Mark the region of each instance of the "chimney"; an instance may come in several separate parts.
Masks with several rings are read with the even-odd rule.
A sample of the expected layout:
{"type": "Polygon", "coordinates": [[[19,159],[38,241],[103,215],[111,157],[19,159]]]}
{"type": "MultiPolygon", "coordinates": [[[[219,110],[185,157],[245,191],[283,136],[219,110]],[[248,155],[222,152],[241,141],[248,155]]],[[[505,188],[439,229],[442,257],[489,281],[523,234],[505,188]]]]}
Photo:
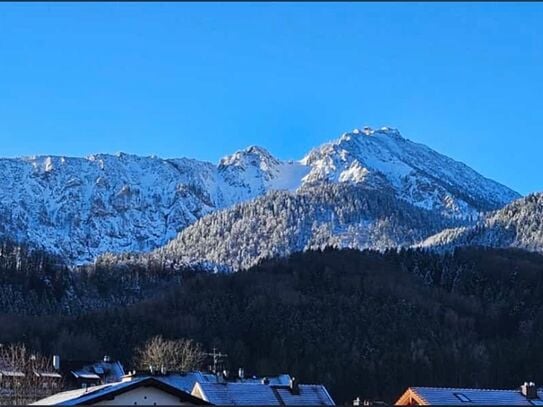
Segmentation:
{"type": "Polygon", "coordinates": [[[58,355],[54,355],[53,358],[53,367],[55,370],[59,370],[60,368],[60,356],[58,355]]]}
{"type": "Polygon", "coordinates": [[[534,382],[525,382],[521,387],[521,392],[526,398],[526,399],[530,400],[538,398],[536,386],[534,382]]]}
{"type": "Polygon", "coordinates": [[[297,379],[294,377],[293,376],[290,380],[289,384],[290,390],[293,395],[298,395],[300,394],[299,385],[297,379]]]}
{"type": "Polygon", "coordinates": [[[244,378],[244,368],[239,368],[238,373],[238,375],[239,379],[243,380],[244,378]]]}

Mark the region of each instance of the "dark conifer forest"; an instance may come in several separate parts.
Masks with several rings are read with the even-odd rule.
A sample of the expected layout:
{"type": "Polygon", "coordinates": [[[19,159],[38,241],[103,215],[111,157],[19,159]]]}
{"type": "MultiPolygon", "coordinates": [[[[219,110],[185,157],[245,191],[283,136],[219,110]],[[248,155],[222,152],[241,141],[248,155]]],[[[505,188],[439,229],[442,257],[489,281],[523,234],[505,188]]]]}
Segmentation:
{"type": "Polygon", "coordinates": [[[386,252],[343,250],[312,251],[264,262],[248,270],[230,274],[211,274],[194,270],[167,270],[162,267],[104,268],[99,265],[70,270],[44,254],[3,243],[0,266],[1,312],[0,317],[0,342],[24,342],[34,350],[47,354],[59,353],[63,358],[78,359],[101,358],[105,353],[121,360],[130,369],[134,349],[152,336],[160,334],[168,338],[192,338],[208,349],[216,347],[229,355],[226,362],[232,371],[242,366],[249,374],[268,375],[289,372],[305,383],[324,383],[338,403],[348,403],[355,397],[393,401],[409,386],[468,386],[512,388],[527,380],[543,381],[543,256],[523,251],[467,248],[446,255],[416,250],[390,251],[386,252]]]}

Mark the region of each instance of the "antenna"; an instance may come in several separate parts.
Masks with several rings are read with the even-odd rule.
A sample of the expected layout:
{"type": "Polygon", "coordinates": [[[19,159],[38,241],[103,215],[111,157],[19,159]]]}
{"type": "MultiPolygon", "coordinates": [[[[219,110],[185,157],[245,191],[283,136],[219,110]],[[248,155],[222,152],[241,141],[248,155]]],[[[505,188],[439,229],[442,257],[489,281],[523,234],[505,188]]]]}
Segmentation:
{"type": "Polygon", "coordinates": [[[220,350],[218,353],[216,347],[214,347],[212,353],[205,353],[206,356],[211,356],[213,359],[213,365],[212,370],[214,374],[217,374],[220,362],[222,362],[222,358],[223,359],[229,356],[226,354],[221,353],[220,350]]]}

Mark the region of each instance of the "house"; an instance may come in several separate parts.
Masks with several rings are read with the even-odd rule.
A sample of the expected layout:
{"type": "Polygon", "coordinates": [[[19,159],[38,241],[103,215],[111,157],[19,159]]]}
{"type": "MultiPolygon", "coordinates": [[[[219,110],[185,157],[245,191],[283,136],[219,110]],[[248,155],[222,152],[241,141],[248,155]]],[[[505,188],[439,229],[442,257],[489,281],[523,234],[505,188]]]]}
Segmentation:
{"type": "Polygon", "coordinates": [[[133,373],[124,377],[122,381],[129,381],[139,377],[152,377],[186,392],[215,405],[253,406],[258,405],[309,405],[313,406],[324,405],[334,405],[334,402],[323,385],[312,385],[298,384],[296,380],[287,374],[262,378],[254,377],[246,377],[241,368],[237,376],[224,372],[220,374],[206,373],[198,371],[188,372],[155,373],[151,376],[149,372],[133,373]]]}
{"type": "Polygon", "coordinates": [[[260,383],[263,379],[274,385],[289,385],[291,378],[289,374],[283,374],[276,376],[271,376],[265,379],[256,377],[245,377],[241,368],[238,376],[230,376],[227,374],[217,374],[199,371],[181,372],[155,372],[151,374],[150,371],[132,372],[122,377],[121,381],[127,381],[143,377],[153,377],[186,392],[191,393],[196,383],[222,383],[226,382],[249,383],[260,383]]]}
{"type": "Polygon", "coordinates": [[[58,391],[61,387],[62,377],[58,372],[38,369],[31,366],[20,368],[14,367],[4,361],[0,361],[0,405],[13,403],[22,404],[37,398],[43,397],[51,393],[51,391],[58,391]]]}
{"type": "Polygon", "coordinates": [[[172,373],[159,372],[153,374],[148,373],[133,373],[125,376],[119,382],[72,390],[57,394],[35,402],[34,405],[154,405],[218,405],[253,406],[292,405],[303,406],[334,405],[333,401],[323,385],[300,385],[288,375],[282,375],[266,379],[235,377],[230,381],[226,381],[223,375],[218,375],[200,372],[172,373]]]}
{"type": "Polygon", "coordinates": [[[395,405],[403,406],[414,405],[460,405],[467,406],[471,405],[476,406],[493,405],[491,406],[506,405],[543,406],[543,390],[537,388],[533,382],[525,382],[519,389],[509,390],[478,389],[468,388],[449,388],[427,387],[411,387],[406,390],[400,398],[396,401],[395,405]]]}
{"type": "Polygon", "coordinates": [[[69,360],[60,362],[60,356],[54,356],[54,364],[57,370],[61,373],[64,378],[64,386],[68,389],[73,389],[82,388],[117,382],[121,381],[125,373],[123,365],[118,361],[113,361],[106,355],[102,361],[83,361],[69,360]]]}
{"type": "Polygon", "coordinates": [[[209,403],[186,392],[153,377],[143,377],[127,381],[112,383],[90,387],[67,391],[56,394],[33,403],[32,405],[39,405],[77,406],[84,405],[88,406],[117,405],[165,405],[172,406],[176,405],[189,406],[208,405],[209,403]]]}
{"type": "Polygon", "coordinates": [[[251,382],[196,383],[196,384],[191,394],[214,405],[227,406],[329,406],[336,405],[326,389],[323,385],[311,385],[297,384],[296,379],[291,379],[290,385],[278,384],[271,384],[268,380],[263,380],[259,383],[251,382]]]}

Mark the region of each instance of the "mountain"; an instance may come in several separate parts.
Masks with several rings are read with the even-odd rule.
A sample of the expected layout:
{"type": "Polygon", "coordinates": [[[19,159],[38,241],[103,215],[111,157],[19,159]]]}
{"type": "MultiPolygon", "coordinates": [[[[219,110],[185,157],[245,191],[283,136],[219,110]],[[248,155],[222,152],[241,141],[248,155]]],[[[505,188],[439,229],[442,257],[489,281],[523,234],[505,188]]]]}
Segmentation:
{"type": "Polygon", "coordinates": [[[164,159],[123,154],[113,155],[100,154],[84,158],[44,156],[9,159],[0,159],[0,170],[4,176],[0,180],[0,236],[50,252],[73,264],[90,262],[103,253],[145,252],[163,246],[184,229],[206,215],[278,190],[294,193],[301,188],[310,188],[318,194],[318,188],[331,184],[357,185],[387,193],[407,203],[451,218],[470,219],[487,210],[498,209],[520,195],[506,187],[485,178],[463,164],[450,159],[426,147],[403,138],[397,130],[385,128],[379,130],[356,130],[311,151],[301,161],[281,161],[262,148],[253,146],[223,158],[217,165],[190,159],[164,159]]]}
{"type": "Polygon", "coordinates": [[[256,199],[206,216],[185,229],[171,242],[147,256],[137,256],[130,261],[141,262],[144,257],[175,265],[196,265],[219,270],[236,270],[248,268],[267,258],[282,257],[294,252],[331,247],[365,249],[381,249],[408,246],[444,228],[460,224],[459,220],[445,217],[438,213],[419,208],[396,198],[393,194],[346,183],[302,187],[295,194],[282,191],[272,192],[256,199]]]}
{"type": "Polygon", "coordinates": [[[398,130],[385,127],[379,130],[364,129],[343,134],[339,139],[311,151],[302,161],[312,169],[303,181],[313,183],[325,180],[333,182],[350,182],[368,185],[378,189],[389,188],[400,198],[419,207],[440,212],[448,216],[463,217],[476,216],[478,212],[498,209],[514,199],[519,198],[519,194],[500,184],[485,178],[464,164],[453,160],[421,144],[415,143],[401,136],[398,130]]]}
{"type": "MultiPolygon", "coordinates": [[[[162,159],[154,157],[140,157],[126,154],[112,155],[95,155],[85,158],[71,158],[47,156],[0,160],[0,170],[4,175],[0,181],[0,234],[5,237],[37,247],[58,255],[70,262],[80,263],[92,261],[97,255],[106,252],[147,251],[163,245],[185,227],[207,213],[262,194],[282,175],[281,171],[290,171],[289,163],[280,163],[262,150],[251,148],[224,159],[218,165],[187,159],[162,159]]],[[[291,164],[297,169],[299,164],[291,164]]]]}
{"type": "Polygon", "coordinates": [[[439,249],[449,249],[460,246],[482,246],[504,248],[517,248],[539,252],[543,252],[543,193],[530,195],[515,201],[501,209],[490,214],[474,226],[446,229],[426,239],[418,246],[439,249]]]}

